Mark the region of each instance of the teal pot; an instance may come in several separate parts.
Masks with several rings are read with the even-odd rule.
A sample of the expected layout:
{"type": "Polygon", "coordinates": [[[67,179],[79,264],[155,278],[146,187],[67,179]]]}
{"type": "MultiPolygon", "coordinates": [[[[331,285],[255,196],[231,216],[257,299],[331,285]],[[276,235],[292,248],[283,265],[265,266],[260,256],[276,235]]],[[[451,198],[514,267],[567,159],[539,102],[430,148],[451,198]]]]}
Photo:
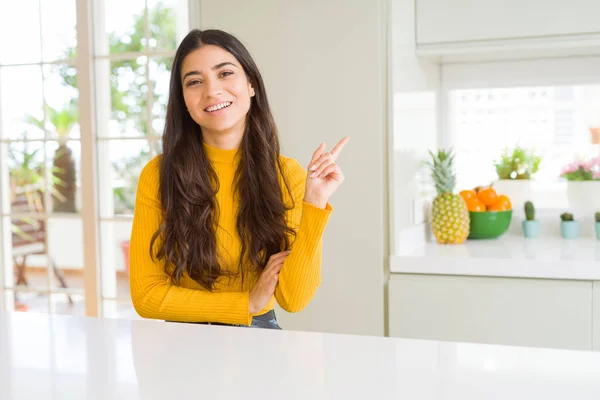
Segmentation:
{"type": "Polygon", "coordinates": [[[596,222],[595,225],[595,230],[597,239],[600,240],[600,222],[596,222]]]}
{"type": "Polygon", "coordinates": [[[579,232],[579,225],[578,221],[561,221],[561,234],[563,238],[568,239],[572,239],[577,237],[579,232]]]}
{"type": "Polygon", "coordinates": [[[523,220],[522,223],[523,231],[525,238],[535,238],[539,237],[541,229],[541,226],[540,221],[536,220],[531,221],[527,220],[523,220]]]}

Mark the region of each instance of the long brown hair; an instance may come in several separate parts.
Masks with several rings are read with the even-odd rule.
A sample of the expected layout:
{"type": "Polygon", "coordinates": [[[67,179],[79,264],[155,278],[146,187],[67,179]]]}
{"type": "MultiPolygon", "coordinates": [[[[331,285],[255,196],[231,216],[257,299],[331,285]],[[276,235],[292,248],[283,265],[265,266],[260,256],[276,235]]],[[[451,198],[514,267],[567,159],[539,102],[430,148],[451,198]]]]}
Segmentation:
{"type": "Polygon", "coordinates": [[[234,192],[239,200],[237,223],[237,232],[242,243],[239,272],[244,276],[243,260],[249,260],[252,267],[261,271],[271,255],[289,248],[291,238],[296,234],[286,223],[285,212],[294,207],[292,193],[282,171],[277,130],[269,105],[262,77],[255,63],[244,45],[232,35],[218,30],[192,30],[183,40],[176,52],[170,82],[170,89],[163,140],[163,149],[160,159],[160,196],[163,214],[163,220],[157,232],[153,235],[150,245],[150,253],[153,259],[165,260],[165,271],[177,285],[185,274],[208,290],[213,290],[216,279],[227,274],[221,267],[217,250],[216,231],[219,217],[216,196],[219,186],[218,178],[204,150],[201,128],[186,111],[181,80],[181,68],[185,57],[193,51],[205,45],[216,45],[232,54],[242,66],[248,80],[255,90],[246,119],[246,125],[240,148],[240,162],[235,173],[234,192]],[[286,187],[292,201],[291,205],[284,204],[282,186],[286,187]]]}

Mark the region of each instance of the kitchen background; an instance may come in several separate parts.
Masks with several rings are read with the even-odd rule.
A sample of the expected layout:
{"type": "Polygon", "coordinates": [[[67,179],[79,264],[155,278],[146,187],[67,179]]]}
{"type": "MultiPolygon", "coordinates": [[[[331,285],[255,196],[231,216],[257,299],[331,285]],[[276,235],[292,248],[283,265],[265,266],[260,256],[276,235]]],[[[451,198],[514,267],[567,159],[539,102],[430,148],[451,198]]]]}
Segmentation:
{"type": "Polygon", "coordinates": [[[281,314],[282,324],[291,329],[571,348],[600,349],[600,252],[595,229],[595,212],[600,210],[598,170],[600,163],[600,36],[597,21],[600,5],[594,0],[574,0],[570,2],[466,0],[339,0],[295,2],[267,0],[208,0],[64,1],[30,0],[0,5],[0,215],[0,265],[1,307],[14,310],[136,319],[128,293],[127,254],[137,177],[143,165],[160,150],[171,64],[176,46],[190,27],[218,27],[238,35],[251,50],[264,76],[280,131],[284,153],[306,164],[314,146],[349,134],[353,139],[343,162],[348,180],[332,202],[335,210],[325,236],[322,288],[308,308],[298,315],[281,314]],[[448,147],[455,151],[456,193],[491,184],[511,201],[509,224],[494,239],[472,240],[454,245],[438,245],[433,232],[431,203],[437,195],[428,166],[429,153],[448,147]],[[496,165],[505,151],[509,157],[522,148],[537,168],[527,179],[499,182],[496,165]],[[524,238],[525,200],[533,201],[541,230],[537,238],[524,238]],[[578,223],[577,236],[569,240],[562,237],[560,215],[570,211],[578,223]],[[562,173],[581,161],[585,181],[577,182],[562,173]],[[334,99],[325,107],[313,108],[316,94],[334,99]],[[84,14],[82,4],[91,6],[91,15],[84,14]]]}
{"type": "MultiPolygon", "coordinates": [[[[598,135],[600,112],[600,80],[599,33],[591,13],[599,7],[595,1],[579,0],[571,2],[517,1],[418,0],[392,3],[393,94],[392,187],[392,216],[389,294],[389,333],[393,336],[578,349],[600,349],[600,242],[595,213],[600,211],[600,139],[598,135]],[[448,223],[436,227],[436,212],[431,203],[437,194],[432,182],[432,171],[422,164],[439,148],[454,149],[455,194],[461,193],[470,212],[469,238],[458,244],[439,244],[436,238],[448,223]],[[473,188],[490,186],[499,194],[507,194],[511,210],[482,212],[477,203],[487,203],[484,208],[496,209],[491,190],[474,193],[473,188]],[[526,224],[525,201],[531,201],[536,214],[526,224]],[[526,168],[522,171],[504,168],[519,160],[526,168]],[[512,175],[529,179],[504,179],[512,175]],[[493,238],[476,240],[473,236],[493,238]]],[[[460,219],[454,210],[439,213],[438,219],[460,219]]],[[[454,228],[455,239],[464,232],[454,228]]]]}

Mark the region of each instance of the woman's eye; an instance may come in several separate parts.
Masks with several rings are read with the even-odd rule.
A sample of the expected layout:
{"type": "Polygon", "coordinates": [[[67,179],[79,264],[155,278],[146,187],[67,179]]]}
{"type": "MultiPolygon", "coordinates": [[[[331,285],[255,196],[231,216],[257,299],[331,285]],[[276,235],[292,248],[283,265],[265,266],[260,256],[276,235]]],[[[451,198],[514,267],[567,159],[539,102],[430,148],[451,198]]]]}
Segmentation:
{"type": "Polygon", "coordinates": [[[225,77],[233,74],[233,72],[229,71],[225,71],[221,72],[220,76],[223,77],[225,77]]]}
{"type": "Polygon", "coordinates": [[[188,81],[188,82],[186,86],[188,87],[201,83],[199,80],[192,80],[188,81]]]}

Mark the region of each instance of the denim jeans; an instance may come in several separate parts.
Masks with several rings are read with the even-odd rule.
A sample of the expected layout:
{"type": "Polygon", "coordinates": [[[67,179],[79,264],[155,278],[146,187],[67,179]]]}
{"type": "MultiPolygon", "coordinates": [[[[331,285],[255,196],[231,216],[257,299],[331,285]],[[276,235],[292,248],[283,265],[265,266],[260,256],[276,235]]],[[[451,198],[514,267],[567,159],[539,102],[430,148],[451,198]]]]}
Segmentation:
{"type": "Polygon", "coordinates": [[[283,329],[279,325],[275,313],[273,309],[265,314],[259,316],[253,317],[250,327],[251,328],[276,329],[279,330],[283,329]]]}
{"type": "MultiPolygon", "coordinates": [[[[230,326],[251,328],[270,329],[282,330],[278,323],[274,310],[270,310],[270,311],[262,315],[256,316],[252,318],[251,326],[244,325],[232,324],[228,324],[213,322],[195,322],[195,324],[214,325],[221,325],[230,326]]],[[[180,322],[178,321],[166,321],[169,322],[180,322]]]]}

